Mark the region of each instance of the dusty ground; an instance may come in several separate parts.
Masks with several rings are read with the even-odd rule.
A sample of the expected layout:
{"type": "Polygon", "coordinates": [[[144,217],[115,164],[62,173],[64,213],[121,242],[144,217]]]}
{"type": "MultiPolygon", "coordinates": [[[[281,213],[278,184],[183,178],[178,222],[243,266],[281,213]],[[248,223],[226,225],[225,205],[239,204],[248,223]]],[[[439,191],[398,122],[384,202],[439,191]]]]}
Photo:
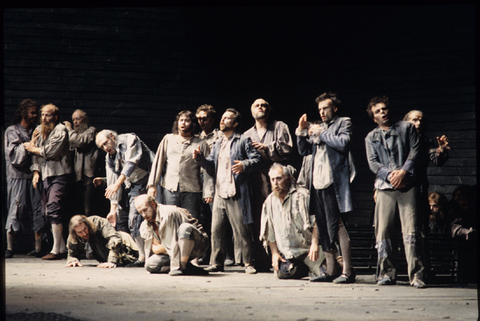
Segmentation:
{"type": "Polygon", "coordinates": [[[373,275],[359,275],[355,284],[343,285],[311,283],[306,280],[277,280],[270,272],[247,276],[241,267],[227,268],[226,273],[212,273],[208,276],[187,276],[173,277],[168,275],[150,274],[141,268],[98,269],[94,260],[84,260],[85,268],[64,268],[66,260],[49,262],[16,254],[16,258],[5,260],[5,280],[7,320],[163,320],[385,320],[478,320],[477,286],[432,285],[425,289],[416,289],[403,282],[395,286],[378,287],[373,281],[373,275]]]}

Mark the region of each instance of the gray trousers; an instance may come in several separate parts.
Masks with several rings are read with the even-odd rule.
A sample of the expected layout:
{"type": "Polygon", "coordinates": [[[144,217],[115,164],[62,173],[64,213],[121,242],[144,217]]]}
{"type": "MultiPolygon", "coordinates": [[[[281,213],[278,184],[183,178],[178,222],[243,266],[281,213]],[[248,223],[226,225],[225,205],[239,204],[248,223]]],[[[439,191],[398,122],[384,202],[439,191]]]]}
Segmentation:
{"type": "Polygon", "coordinates": [[[243,212],[239,200],[235,197],[224,199],[215,194],[213,205],[212,216],[212,236],[211,238],[212,252],[210,261],[211,265],[224,266],[225,254],[225,244],[226,242],[225,233],[227,225],[229,222],[233,230],[234,244],[235,262],[237,263],[252,264],[252,238],[249,226],[245,225],[243,222],[243,212]]]}
{"type": "Polygon", "coordinates": [[[387,276],[394,280],[396,279],[396,273],[395,256],[396,252],[394,247],[396,236],[395,216],[398,208],[398,212],[400,220],[407,265],[408,274],[411,285],[418,279],[423,281],[424,265],[417,247],[418,238],[420,237],[419,229],[417,225],[417,199],[418,187],[414,186],[406,190],[378,190],[374,217],[376,241],[376,246],[378,253],[377,270],[376,277],[379,279],[387,276]]]}
{"type": "Polygon", "coordinates": [[[30,179],[7,179],[7,194],[8,214],[5,226],[6,232],[19,232],[22,228],[22,216],[30,212],[32,216],[33,230],[36,234],[45,226],[45,220],[42,213],[42,195],[43,185],[40,180],[37,184],[37,189],[33,189],[32,180],[30,179]]]}

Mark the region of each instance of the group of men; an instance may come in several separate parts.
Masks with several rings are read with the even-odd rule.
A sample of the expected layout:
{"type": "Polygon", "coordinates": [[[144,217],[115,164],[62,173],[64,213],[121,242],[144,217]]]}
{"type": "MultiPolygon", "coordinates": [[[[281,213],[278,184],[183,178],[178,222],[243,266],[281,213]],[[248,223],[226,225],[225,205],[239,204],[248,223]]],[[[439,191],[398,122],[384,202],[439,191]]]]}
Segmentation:
{"type": "MultiPolygon", "coordinates": [[[[350,240],[344,222],[348,213],[353,209],[350,185],[355,176],[355,168],[351,152],[352,124],[350,118],[337,116],[341,103],[335,93],[326,92],[315,99],[322,122],[315,124],[308,121],[306,113],[301,116],[295,133],[299,155],[305,156],[303,184],[297,184],[296,170],[287,163],[293,150],[293,143],[287,124],[270,118],[272,107],[263,99],[256,99],[250,107],[255,125],[242,134],[240,130],[242,115],[232,107],[226,110],[219,120],[219,129],[215,129],[216,112],[211,105],[201,105],[195,114],[182,110],[177,116],[171,133],[162,138],[155,155],[135,134],[121,134],[105,129],[96,134],[84,125],[80,130],[72,117],[75,127],[58,123],[58,108],[50,103],[41,108],[41,127],[32,133],[37,104],[22,115],[22,120],[6,130],[6,146],[16,146],[7,150],[7,165],[24,169],[24,176],[9,177],[9,194],[22,188],[34,197],[42,180],[43,214],[48,218],[55,240],[49,259],[62,258],[68,252],[67,266],[81,266],[80,261],[89,247],[102,267],[129,266],[144,266],[151,273],[167,272],[171,275],[200,275],[224,271],[229,236],[225,233],[229,224],[233,232],[234,263],[245,266],[245,273],[274,270],[278,278],[302,278],[309,275],[311,282],[355,283],[355,272],[352,265],[350,240]],[[83,168],[97,156],[96,148],[75,156],[74,166],[77,180],[81,181],[84,193],[93,186],[106,185],[105,196],[111,201],[110,211],[105,218],[89,215],[87,202],[84,215],[77,215],[71,218],[67,246],[61,237],[62,203],[71,170],[68,149],[79,149],[94,137],[97,147],[106,151],[106,178],[95,177],[83,168]],[[207,269],[198,268],[198,262],[210,247],[211,253],[207,269]],[[13,161],[32,154],[32,175],[27,161],[13,161]],[[15,144],[8,134],[14,129],[18,132],[15,144]]],[[[395,236],[395,214],[398,208],[404,240],[410,284],[418,288],[425,288],[423,260],[420,253],[418,217],[421,203],[420,190],[421,164],[426,152],[444,157],[449,144],[445,136],[437,138],[439,148],[426,150],[412,121],[392,122],[388,97],[374,97],[368,105],[367,112],[378,126],[365,137],[368,164],[375,176],[375,231],[378,254],[377,281],[378,285],[391,285],[396,283],[396,270],[392,240],[395,236]]],[[[11,205],[15,203],[9,195],[10,209],[7,236],[19,230],[11,205]]],[[[79,116],[87,117],[82,111],[75,111],[79,116]]]]}

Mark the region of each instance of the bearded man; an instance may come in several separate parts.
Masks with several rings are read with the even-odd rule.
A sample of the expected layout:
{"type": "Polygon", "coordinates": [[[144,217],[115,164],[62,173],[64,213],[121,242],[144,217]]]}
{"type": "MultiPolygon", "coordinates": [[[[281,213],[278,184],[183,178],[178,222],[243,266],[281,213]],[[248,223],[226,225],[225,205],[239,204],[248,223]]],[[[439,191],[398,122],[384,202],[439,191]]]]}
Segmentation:
{"type": "MultiPolygon", "coordinates": [[[[28,254],[41,258],[42,231],[44,226],[44,220],[41,209],[41,188],[34,189],[32,185],[32,173],[30,169],[32,162],[32,156],[25,148],[24,143],[30,142],[33,134],[38,112],[37,103],[30,99],[24,99],[19,104],[18,108],[13,117],[12,125],[7,128],[5,132],[5,152],[7,184],[7,195],[8,213],[5,227],[7,239],[7,248],[5,252],[5,258],[9,258],[13,257],[13,245],[15,237],[22,229],[22,217],[30,211],[33,219],[33,230],[35,234],[35,249],[28,254]]],[[[35,140],[31,143],[35,144],[35,140]]]]}
{"type": "Polygon", "coordinates": [[[51,225],[53,237],[53,246],[51,252],[42,258],[44,260],[55,260],[66,258],[67,250],[63,236],[63,227],[62,220],[65,214],[66,201],[70,184],[70,175],[72,171],[68,137],[68,132],[64,125],[59,122],[59,111],[58,107],[52,104],[46,104],[41,109],[41,124],[39,128],[39,132],[34,133],[34,140],[24,143],[25,149],[29,152],[33,154],[33,163],[32,167],[33,175],[32,184],[35,189],[41,178],[43,182],[42,211],[51,225]]]}
{"type": "Polygon", "coordinates": [[[275,163],[270,167],[269,176],[273,191],[264,202],[262,212],[260,238],[267,252],[269,246],[272,256],[272,265],[277,277],[281,279],[292,279],[302,278],[306,276],[317,277],[321,275],[320,266],[325,254],[319,250],[318,232],[314,214],[309,215],[309,194],[308,190],[297,185],[292,175],[293,168],[275,163]]]}
{"type": "Polygon", "coordinates": [[[83,208],[76,213],[85,213],[86,216],[90,216],[92,211],[92,200],[94,189],[93,180],[95,176],[95,172],[98,155],[98,149],[95,143],[96,128],[89,125],[89,119],[87,113],[77,108],[72,115],[72,120],[73,124],[67,121],[63,122],[68,131],[69,137],[70,150],[74,152],[74,166],[76,182],[74,186],[75,190],[75,195],[80,197],[83,208]]]}
{"type": "Polygon", "coordinates": [[[129,234],[122,231],[116,231],[107,219],[97,216],[87,217],[83,215],[74,215],[70,221],[69,228],[69,235],[67,241],[68,254],[66,267],[82,267],[80,260],[86,256],[86,242],[92,250],[92,254],[93,258],[100,262],[97,268],[114,268],[118,266],[125,266],[135,261],[138,257],[138,248],[134,240],[129,234]]]}

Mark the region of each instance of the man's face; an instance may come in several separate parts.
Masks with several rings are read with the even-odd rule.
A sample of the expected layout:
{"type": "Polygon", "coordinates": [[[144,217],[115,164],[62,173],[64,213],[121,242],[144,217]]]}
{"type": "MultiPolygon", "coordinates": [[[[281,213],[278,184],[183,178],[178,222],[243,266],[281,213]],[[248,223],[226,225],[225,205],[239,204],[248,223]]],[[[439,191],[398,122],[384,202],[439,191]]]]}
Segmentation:
{"type": "Polygon", "coordinates": [[[409,117],[409,121],[414,125],[418,133],[419,132],[423,129],[422,128],[424,123],[423,118],[423,114],[415,111],[416,112],[412,112],[409,117]]]}
{"type": "Polygon", "coordinates": [[[139,213],[147,222],[151,223],[155,221],[156,217],[156,204],[152,201],[150,202],[146,201],[142,201],[144,202],[137,203],[135,204],[136,208],[139,213]]]}
{"type": "Polygon", "coordinates": [[[260,119],[264,119],[268,118],[269,113],[269,109],[268,105],[266,101],[262,99],[259,99],[255,100],[251,107],[251,109],[252,115],[255,120],[260,119]]]}
{"type": "Polygon", "coordinates": [[[286,195],[288,191],[289,180],[283,174],[283,169],[281,168],[275,168],[269,173],[271,185],[275,196],[278,197],[286,195]]]}
{"type": "Polygon", "coordinates": [[[372,107],[373,118],[375,122],[376,123],[380,126],[390,126],[389,110],[384,103],[378,103],[372,107]]]}
{"type": "Polygon", "coordinates": [[[181,115],[178,121],[178,131],[180,135],[190,134],[193,129],[191,119],[186,115],[181,115]]]}
{"type": "Polygon", "coordinates": [[[76,235],[85,240],[88,240],[89,238],[89,231],[87,226],[85,223],[81,222],[75,227],[74,228],[76,235]]]}
{"type": "Polygon", "coordinates": [[[72,115],[72,120],[75,129],[78,129],[80,125],[84,123],[84,118],[82,113],[78,111],[75,111],[72,115]]]}
{"type": "Polygon", "coordinates": [[[38,115],[37,108],[36,106],[33,106],[28,109],[28,112],[25,118],[26,122],[30,125],[31,125],[35,124],[38,115]]]}
{"type": "Polygon", "coordinates": [[[106,137],[105,135],[98,135],[96,142],[98,147],[108,153],[112,155],[116,153],[116,141],[113,135],[110,135],[110,137],[106,137]]]}
{"type": "Polygon", "coordinates": [[[333,119],[337,111],[337,107],[333,106],[331,99],[327,99],[318,103],[318,108],[319,114],[323,122],[328,122],[333,119]]]}
{"type": "Polygon", "coordinates": [[[435,201],[433,200],[429,200],[429,202],[431,214],[436,215],[440,212],[440,208],[439,204],[435,201]]]}
{"type": "Polygon", "coordinates": [[[234,122],[235,116],[235,114],[231,112],[225,112],[222,117],[220,123],[220,129],[223,133],[224,132],[235,129],[237,123],[234,122]]]}
{"type": "Polygon", "coordinates": [[[200,111],[196,116],[200,127],[201,127],[202,131],[209,132],[213,126],[214,122],[214,120],[208,113],[204,111],[200,111]]]}
{"type": "Polygon", "coordinates": [[[41,122],[43,126],[47,126],[50,125],[55,124],[58,118],[58,116],[54,115],[54,111],[53,107],[45,107],[47,108],[43,108],[41,114],[41,122]]]}

